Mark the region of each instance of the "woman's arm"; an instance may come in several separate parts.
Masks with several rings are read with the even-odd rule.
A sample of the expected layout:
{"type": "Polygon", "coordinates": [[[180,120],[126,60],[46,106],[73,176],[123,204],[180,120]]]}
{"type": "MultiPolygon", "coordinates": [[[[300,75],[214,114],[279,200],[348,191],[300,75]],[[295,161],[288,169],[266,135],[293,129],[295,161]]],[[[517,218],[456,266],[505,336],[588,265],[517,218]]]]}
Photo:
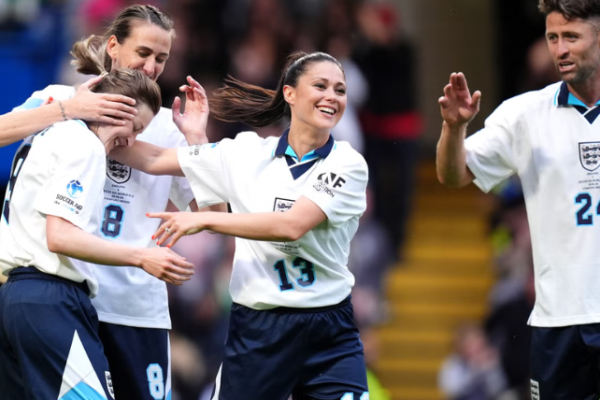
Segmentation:
{"type": "Polygon", "coordinates": [[[126,123],[121,119],[133,119],[138,111],[133,107],[135,100],[121,95],[94,93],[90,91],[90,87],[99,82],[101,77],[94,77],[80,86],[72,99],[52,102],[52,99],[45,99],[41,106],[33,109],[8,113],[0,116],[0,147],[11,144],[43,130],[55,123],[70,119],[80,119],[108,123],[116,125],[122,125],[126,123]]]}
{"type": "Polygon", "coordinates": [[[48,249],[52,252],[93,263],[116,266],[133,266],[141,268],[148,273],[168,283],[179,285],[188,280],[193,273],[193,264],[188,263],[180,256],[169,249],[161,248],[136,248],[107,241],[83,231],[65,219],[47,214],[47,229],[46,227],[48,249]]]}
{"type": "Polygon", "coordinates": [[[315,203],[304,197],[300,197],[288,212],[281,212],[234,214],[218,212],[212,212],[190,213],[186,212],[170,213],[152,213],[147,216],[154,218],[161,218],[165,220],[153,237],[158,239],[158,244],[162,244],[171,236],[168,247],[173,246],[178,239],[183,236],[197,233],[204,230],[208,230],[219,233],[253,240],[285,242],[297,240],[309,231],[327,219],[326,215],[315,203]]]}
{"type": "Polygon", "coordinates": [[[131,147],[117,147],[110,152],[109,157],[121,163],[148,174],[155,175],[161,175],[184,176],[183,172],[178,161],[177,148],[172,148],[168,149],[137,140],[131,147]]]}

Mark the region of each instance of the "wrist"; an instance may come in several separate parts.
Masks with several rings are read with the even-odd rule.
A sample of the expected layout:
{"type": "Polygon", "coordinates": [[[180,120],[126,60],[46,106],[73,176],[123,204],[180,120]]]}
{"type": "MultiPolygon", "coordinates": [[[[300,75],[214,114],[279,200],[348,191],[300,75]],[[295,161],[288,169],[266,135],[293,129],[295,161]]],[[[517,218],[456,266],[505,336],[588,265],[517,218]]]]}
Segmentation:
{"type": "Polygon", "coordinates": [[[71,113],[72,107],[71,108],[72,104],[71,98],[66,100],[58,100],[57,103],[59,107],[60,113],[63,120],[64,121],[75,119],[75,116],[71,113]]]}
{"type": "Polygon", "coordinates": [[[131,258],[130,262],[126,265],[131,265],[139,268],[143,268],[143,264],[145,251],[147,249],[139,248],[132,248],[129,254],[131,258]]]}
{"type": "Polygon", "coordinates": [[[205,132],[193,132],[195,133],[190,133],[184,134],[186,140],[190,146],[197,145],[202,145],[208,143],[208,140],[206,135],[205,132]]]}
{"type": "Polygon", "coordinates": [[[468,124],[467,122],[451,124],[445,121],[443,123],[443,131],[446,132],[450,133],[452,135],[457,135],[466,133],[468,124]]]}

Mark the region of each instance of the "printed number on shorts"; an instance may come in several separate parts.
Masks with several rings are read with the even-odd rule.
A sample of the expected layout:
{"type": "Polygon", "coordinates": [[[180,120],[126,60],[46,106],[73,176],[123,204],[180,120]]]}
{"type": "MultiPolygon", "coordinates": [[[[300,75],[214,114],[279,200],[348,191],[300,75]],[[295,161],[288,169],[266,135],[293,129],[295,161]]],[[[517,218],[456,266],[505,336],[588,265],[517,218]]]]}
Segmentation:
{"type": "MultiPolygon", "coordinates": [[[[297,256],[292,262],[293,268],[299,268],[302,276],[295,280],[301,287],[307,287],[312,285],[316,279],[313,263],[297,256]]],[[[281,291],[294,290],[294,285],[289,281],[285,262],[284,260],[280,260],[275,263],[274,268],[279,275],[281,282],[279,287],[281,291]]]]}
{"type": "Polygon", "coordinates": [[[10,207],[10,201],[12,196],[12,192],[14,188],[20,171],[24,162],[28,155],[32,145],[27,144],[20,148],[18,152],[15,156],[12,167],[10,179],[7,190],[3,210],[3,215],[7,223],[9,223],[10,207]]]}
{"type": "Polygon", "coordinates": [[[165,391],[163,375],[163,371],[159,364],[154,363],[149,365],[147,369],[147,377],[149,384],[149,388],[151,396],[156,400],[160,400],[164,399],[165,391]]]}
{"type": "MultiPolygon", "coordinates": [[[[575,199],[575,204],[581,204],[581,206],[576,213],[576,222],[578,226],[587,225],[593,225],[593,213],[588,212],[592,206],[592,196],[588,193],[584,192],[577,195],[575,199]]],[[[600,215],[600,202],[596,207],[596,215],[600,215]]]]}
{"type": "Polygon", "coordinates": [[[102,226],[101,230],[104,235],[108,237],[115,238],[119,236],[121,229],[121,224],[124,216],[124,212],[121,206],[111,204],[105,207],[103,219],[102,226]]]}

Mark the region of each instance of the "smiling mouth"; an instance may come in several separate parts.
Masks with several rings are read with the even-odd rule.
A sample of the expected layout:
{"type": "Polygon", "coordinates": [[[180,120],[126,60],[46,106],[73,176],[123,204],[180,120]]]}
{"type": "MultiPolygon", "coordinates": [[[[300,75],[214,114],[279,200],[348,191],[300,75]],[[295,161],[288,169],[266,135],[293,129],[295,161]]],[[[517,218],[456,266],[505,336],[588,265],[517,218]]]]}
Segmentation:
{"type": "Polygon", "coordinates": [[[328,116],[333,116],[338,113],[337,112],[336,110],[330,107],[329,107],[320,106],[316,108],[322,113],[328,116]]]}

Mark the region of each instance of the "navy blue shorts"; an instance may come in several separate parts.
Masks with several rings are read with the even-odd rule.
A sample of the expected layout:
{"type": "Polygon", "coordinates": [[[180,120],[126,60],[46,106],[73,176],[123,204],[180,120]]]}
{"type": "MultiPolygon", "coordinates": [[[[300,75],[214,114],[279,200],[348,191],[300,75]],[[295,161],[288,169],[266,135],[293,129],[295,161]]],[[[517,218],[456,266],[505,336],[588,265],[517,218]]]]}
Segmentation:
{"type": "Polygon", "coordinates": [[[322,308],[304,309],[279,308],[272,310],[258,311],[236,304],[232,306],[228,336],[225,345],[224,359],[216,381],[213,400],[287,400],[291,394],[294,400],[318,399],[323,400],[368,400],[368,391],[363,349],[354,321],[352,305],[349,298],[338,305],[322,308]]]}
{"type": "Polygon", "coordinates": [[[170,355],[168,331],[163,329],[139,328],[100,322],[99,333],[112,374],[112,383],[114,388],[116,399],[156,400],[171,399],[170,373],[170,355]]]}
{"type": "Polygon", "coordinates": [[[91,400],[110,399],[110,372],[98,334],[98,323],[97,314],[88,297],[87,286],[41,272],[33,267],[12,269],[7,282],[0,289],[0,394],[2,398],[11,399],[44,400],[52,399],[91,400]]]}
{"type": "Polygon", "coordinates": [[[532,400],[598,400],[600,396],[600,323],[554,328],[533,327],[532,332],[531,361],[531,382],[532,400]]]}

